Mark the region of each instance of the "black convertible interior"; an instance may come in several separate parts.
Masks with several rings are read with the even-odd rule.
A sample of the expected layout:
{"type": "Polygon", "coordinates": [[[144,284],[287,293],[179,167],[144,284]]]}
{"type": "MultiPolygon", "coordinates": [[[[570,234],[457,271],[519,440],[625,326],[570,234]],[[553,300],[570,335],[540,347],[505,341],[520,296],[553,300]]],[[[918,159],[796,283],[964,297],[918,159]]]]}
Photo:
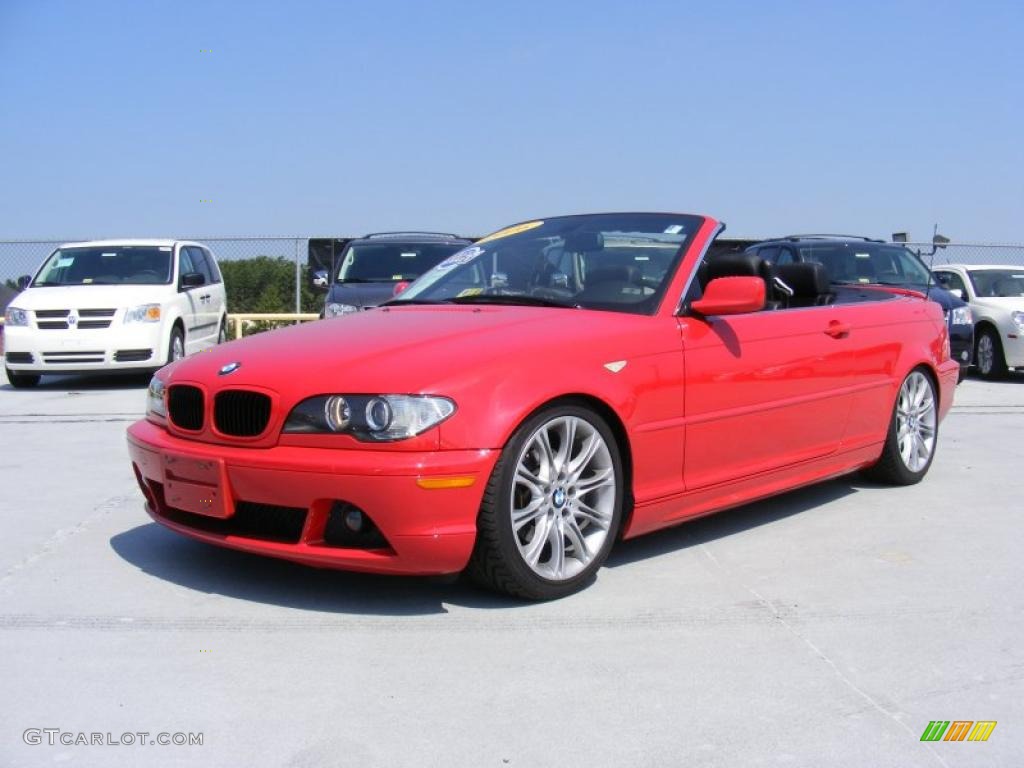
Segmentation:
{"type": "Polygon", "coordinates": [[[854,286],[832,284],[824,266],[816,262],[804,262],[774,265],[761,258],[756,253],[711,251],[698,268],[697,278],[691,286],[688,302],[701,297],[710,280],[725,277],[758,277],[765,281],[766,289],[765,310],[772,310],[820,306],[838,303],[885,300],[894,297],[891,293],[854,286]]]}

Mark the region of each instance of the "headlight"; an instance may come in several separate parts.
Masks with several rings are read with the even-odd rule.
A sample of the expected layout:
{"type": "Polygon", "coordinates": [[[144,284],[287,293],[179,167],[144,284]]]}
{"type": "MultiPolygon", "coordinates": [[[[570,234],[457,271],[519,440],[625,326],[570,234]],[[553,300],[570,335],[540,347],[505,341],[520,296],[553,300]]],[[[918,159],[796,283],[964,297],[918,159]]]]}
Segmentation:
{"type": "Polygon", "coordinates": [[[949,314],[950,322],[951,325],[969,325],[973,324],[973,316],[969,306],[963,306],[951,310],[949,314]]]}
{"type": "Polygon", "coordinates": [[[28,326],[28,312],[24,310],[12,307],[8,307],[5,312],[4,318],[6,326],[28,326]]]}
{"type": "Polygon", "coordinates": [[[330,318],[350,314],[359,311],[359,308],[353,305],[330,302],[325,305],[325,318],[330,318]]]}
{"type": "Polygon", "coordinates": [[[1024,333],[1024,312],[1019,311],[1015,311],[1011,313],[1011,317],[1013,321],[1021,332],[1024,333]]]}
{"type": "Polygon", "coordinates": [[[166,388],[165,382],[154,376],[150,382],[147,393],[146,408],[146,416],[155,416],[162,420],[167,419],[167,414],[165,398],[166,388]]]}
{"type": "Polygon", "coordinates": [[[127,310],[124,319],[124,323],[143,322],[158,322],[161,318],[161,304],[145,304],[127,310]]]}
{"type": "Polygon", "coordinates": [[[333,395],[312,397],[301,402],[290,413],[283,430],[287,433],[322,433],[349,434],[363,441],[393,441],[413,437],[437,425],[452,415],[456,409],[455,402],[443,397],[410,395],[333,395]]]}

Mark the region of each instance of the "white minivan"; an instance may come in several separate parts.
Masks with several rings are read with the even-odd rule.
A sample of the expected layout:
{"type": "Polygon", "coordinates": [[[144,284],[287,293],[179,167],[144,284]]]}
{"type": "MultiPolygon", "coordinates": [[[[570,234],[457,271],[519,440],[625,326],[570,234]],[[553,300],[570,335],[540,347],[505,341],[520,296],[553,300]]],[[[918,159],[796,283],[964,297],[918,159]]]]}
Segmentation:
{"type": "Polygon", "coordinates": [[[226,295],[220,271],[211,250],[201,243],[173,240],[113,240],[63,244],[49,256],[33,278],[22,278],[23,291],[11,301],[5,312],[4,336],[6,376],[13,387],[20,388],[37,385],[41,375],[52,374],[150,370],[226,340],[226,295]]]}

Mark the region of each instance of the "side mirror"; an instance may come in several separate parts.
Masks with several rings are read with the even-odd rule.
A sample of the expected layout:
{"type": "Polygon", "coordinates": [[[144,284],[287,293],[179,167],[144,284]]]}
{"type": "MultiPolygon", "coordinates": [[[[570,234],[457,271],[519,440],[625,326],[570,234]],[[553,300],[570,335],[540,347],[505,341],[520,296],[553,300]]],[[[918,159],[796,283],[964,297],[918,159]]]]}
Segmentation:
{"type": "Polygon", "coordinates": [[[963,290],[959,288],[947,288],[948,292],[959,299],[963,300],[964,298],[963,294],[963,290]]]}
{"type": "Polygon", "coordinates": [[[748,313],[764,309],[766,298],[766,288],[764,280],[758,277],[745,276],[743,277],[724,277],[711,280],[707,286],[701,299],[691,302],[690,307],[693,311],[703,316],[730,315],[748,313]]]}
{"type": "Polygon", "coordinates": [[[203,274],[196,272],[189,272],[191,273],[186,273],[181,276],[181,284],[182,288],[187,289],[199,287],[205,285],[206,281],[203,274]]]}
{"type": "Polygon", "coordinates": [[[23,291],[27,289],[32,279],[30,275],[22,275],[17,280],[17,285],[19,290],[23,291]]]}

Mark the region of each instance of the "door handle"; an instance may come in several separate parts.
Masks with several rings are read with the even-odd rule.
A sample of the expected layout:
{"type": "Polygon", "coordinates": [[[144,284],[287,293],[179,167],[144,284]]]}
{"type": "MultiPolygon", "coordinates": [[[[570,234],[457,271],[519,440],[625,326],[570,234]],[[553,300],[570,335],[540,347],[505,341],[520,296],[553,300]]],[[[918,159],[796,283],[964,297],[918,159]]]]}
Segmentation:
{"type": "Polygon", "coordinates": [[[841,338],[849,335],[851,328],[849,324],[838,320],[831,320],[824,332],[828,335],[834,338],[841,338]]]}

